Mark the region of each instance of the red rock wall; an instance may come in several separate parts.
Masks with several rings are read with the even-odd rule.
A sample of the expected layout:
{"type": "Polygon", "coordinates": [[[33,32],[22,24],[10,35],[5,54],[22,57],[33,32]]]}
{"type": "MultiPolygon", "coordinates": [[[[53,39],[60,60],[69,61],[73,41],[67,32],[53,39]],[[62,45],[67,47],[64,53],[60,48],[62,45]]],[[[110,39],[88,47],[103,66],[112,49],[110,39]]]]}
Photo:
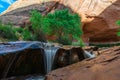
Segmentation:
{"type": "Polygon", "coordinates": [[[82,28],[84,32],[83,38],[88,40],[84,40],[88,42],[90,42],[88,41],[93,42],[107,42],[120,41],[120,38],[116,36],[117,31],[120,26],[117,26],[115,23],[116,21],[120,19],[120,0],[74,0],[76,1],[72,0],[31,0],[33,1],[29,0],[20,0],[16,1],[13,5],[9,7],[7,11],[4,12],[4,14],[12,10],[34,4],[39,4],[43,2],[56,1],[57,1],[62,4],[71,8],[72,10],[80,15],[82,19],[81,19],[83,24],[82,28]]]}
{"type": "Polygon", "coordinates": [[[120,78],[120,68],[119,70],[120,64],[120,46],[118,47],[114,47],[104,50],[100,51],[100,54],[102,54],[97,57],[93,59],[89,59],[85,60],[82,61],[66,67],[59,69],[56,70],[51,72],[48,75],[47,73],[46,80],[119,80],[120,78]]]}

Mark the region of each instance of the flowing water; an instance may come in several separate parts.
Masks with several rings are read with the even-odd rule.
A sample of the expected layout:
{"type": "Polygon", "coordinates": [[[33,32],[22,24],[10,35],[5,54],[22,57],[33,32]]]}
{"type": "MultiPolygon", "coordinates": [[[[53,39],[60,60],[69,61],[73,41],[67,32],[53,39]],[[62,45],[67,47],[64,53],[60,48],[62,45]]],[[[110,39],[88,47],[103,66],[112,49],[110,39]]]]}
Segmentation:
{"type": "Polygon", "coordinates": [[[44,80],[44,76],[32,76],[26,79],[24,80],[44,80]]]}
{"type": "Polygon", "coordinates": [[[45,58],[46,56],[45,60],[46,72],[47,73],[51,71],[53,62],[58,49],[60,48],[57,47],[49,47],[44,49],[45,53],[45,58]]]}
{"type": "Polygon", "coordinates": [[[86,58],[94,58],[95,56],[95,54],[91,54],[90,52],[86,51],[84,51],[84,54],[86,58]]]}
{"type": "MultiPolygon", "coordinates": [[[[10,48],[10,50],[6,51],[6,53],[10,52],[15,52],[24,50],[30,47],[34,49],[36,46],[44,49],[44,53],[45,57],[44,59],[45,63],[44,61],[45,65],[45,69],[46,73],[50,72],[52,70],[52,66],[54,61],[55,56],[57,52],[60,47],[59,46],[57,47],[51,45],[46,43],[43,43],[43,47],[41,47],[41,43],[39,42],[33,42],[28,44],[27,42],[25,46],[22,46],[22,42],[21,45],[19,42],[18,45],[19,43],[18,48],[15,48],[14,50],[10,48]],[[19,46],[21,46],[23,47],[19,49],[19,46]]],[[[31,76],[25,79],[26,80],[44,80],[44,76],[40,76],[34,77],[36,76],[31,76]]],[[[94,58],[95,56],[96,55],[89,53],[91,52],[85,51],[84,52],[85,58],[94,58]]],[[[2,53],[5,53],[4,49],[3,52],[1,50],[1,54],[2,53]]],[[[12,44],[16,44],[17,45],[16,43],[8,43],[12,45],[12,44]]]]}

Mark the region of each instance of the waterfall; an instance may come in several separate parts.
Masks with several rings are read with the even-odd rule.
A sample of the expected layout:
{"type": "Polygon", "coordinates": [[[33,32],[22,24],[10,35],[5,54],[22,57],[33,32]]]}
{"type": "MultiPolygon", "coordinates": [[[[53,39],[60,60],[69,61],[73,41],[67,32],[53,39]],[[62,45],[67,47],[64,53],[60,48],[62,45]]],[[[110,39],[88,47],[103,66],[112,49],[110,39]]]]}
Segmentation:
{"type": "Polygon", "coordinates": [[[86,58],[94,58],[95,56],[95,54],[91,54],[90,52],[86,51],[84,51],[84,54],[86,58]]]}
{"type": "Polygon", "coordinates": [[[45,60],[46,72],[47,73],[51,71],[53,63],[56,53],[59,48],[60,47],[52,47],[50,46],[44,49],[45,53],[45,60]]]}

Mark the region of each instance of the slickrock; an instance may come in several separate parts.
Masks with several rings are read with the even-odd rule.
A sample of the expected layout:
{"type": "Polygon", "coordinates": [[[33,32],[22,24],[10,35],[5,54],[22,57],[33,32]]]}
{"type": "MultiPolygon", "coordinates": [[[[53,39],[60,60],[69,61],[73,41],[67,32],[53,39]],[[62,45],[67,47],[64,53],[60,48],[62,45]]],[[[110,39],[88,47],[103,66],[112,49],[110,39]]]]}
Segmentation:
{"type": "Polygon", "coordinates": [[[84,60],[81,62],[76,63],[67,67],[66,67],[59,69],[56,70],[51,72],[48,75],[47,73],[46,80],[119,80],[120,78],[120,68],[119,70],[120,64],[120,46],[118,47],[112,47],[105,50],[107,51],[103,50],[105,51],[101,51],[101,55],[97,57],[92,59],[88,59],[84,60]]]}

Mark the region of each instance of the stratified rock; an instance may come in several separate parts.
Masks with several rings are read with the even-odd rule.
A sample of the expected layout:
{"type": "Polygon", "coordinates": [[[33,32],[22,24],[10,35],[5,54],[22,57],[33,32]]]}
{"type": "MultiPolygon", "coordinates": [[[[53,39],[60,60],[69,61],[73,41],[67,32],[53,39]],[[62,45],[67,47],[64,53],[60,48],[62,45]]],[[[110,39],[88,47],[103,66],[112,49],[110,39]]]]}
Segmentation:
{"type": "Polygon", "coordinates": [[[6,21],[11,21],[15,23],[16,24],[17,22],[15,21],[19,20],[18,23],[25,22],[26,18],[30,18],[28,16],[29,11],[31,11],[31,9],[36,9],[43,12],[46,11],[44,12],[48,11],[49,12],[54,11],[55,8],[53,6],[51,9],[47,9],[51,6],[54,5],[54,2],[52,2],[50,6],[46,5],[41,5],[43,7],[40,7],[40,5],[42,2],[56,1],[63,5],[71,8],[72,10],[80,15],[82,19],[81,20],[83,24],[82,26],[83,32],[84,30],[83,38],[85,42],[109,42],[120,41],[120,39],[117,35],[116,33],[117,33],[119,26],[115,25],[116,21],[120,19],[120,0],[74,0],[41,0],[18,0],[5,11],[0,18],[3,22],[6,21]],[[10,20],[12,19],[8,16],[15,16],[14,20],[10,20]],[[20,16],[25,17],[24,19],[22,18],[17,19],[18,15],[20,18],[20,16]],[[39,7],[37,7],[38,5],[39,7]]]}
{"type": "MultiPolygon", "coordinates": [[[[29,0],[24,1],[26,2],[22,1],[24,2],[18,1],[17,1],[4,12],[2,14],[0,17],[0,19],[4,24],[11,23],[14,25],[20,26],[23,27],[30,25],[30,21],[29,20],[31,11],[33,10],[37,10],[38,11],[44,15],[48,14],[50,12],[54,12],[54,10],[60,10],[68,7],[63,6],[65,5],[60,4],[57,2],[51,2],[41,3],[37,4],[39,3],[34,4],[34,3],[30,5],[27,5],[29,3],[30,4],[29,0]],[[14,5],[17,5],[19,3],[23,3],[22,6],[22,7],[19,8],[19,4],[16,8],[14,5]],[[25,4],[28,6],[24,6],[25,4]],[[13,8],[15,7],[15,9],[13,8]]],[[[34,2],[38,1],[40,0],[37,0],[34,2]]]]}
{"type": "Polygon", "coordinates": [[[47,73],[46,80],[119,80],[120,78],[120,68],[119,70],[120,66],[120,46],[118,47],[114,47],[101,51],[101,55],[95,58],[91,59],[87,59],[81,62],[76,63],[67,67],[62,68],[51,72],[48,74],[47,73]]]}

